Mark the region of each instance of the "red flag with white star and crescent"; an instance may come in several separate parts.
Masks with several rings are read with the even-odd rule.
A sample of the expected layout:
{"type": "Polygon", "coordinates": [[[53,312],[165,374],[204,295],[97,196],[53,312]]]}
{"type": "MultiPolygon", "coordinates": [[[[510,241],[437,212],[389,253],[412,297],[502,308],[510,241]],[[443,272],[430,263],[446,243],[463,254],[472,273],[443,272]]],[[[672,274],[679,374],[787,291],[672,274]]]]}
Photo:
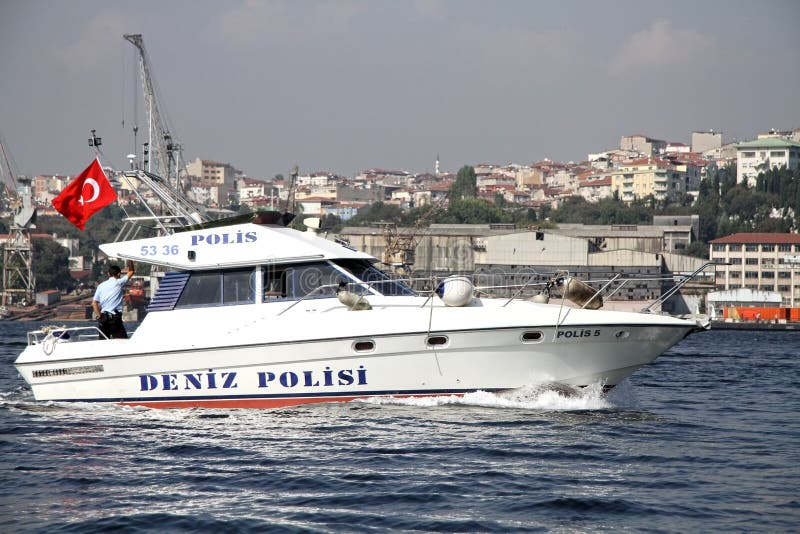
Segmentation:
{"type": "Polygon", "coordinates": [[[86,222],[94,214],[118,198],[106,175],[97,157],[93,162],[66,187],[62,191],[57,197],[51,201],[56,210],[81,230],[83,230],[86,222]]]}

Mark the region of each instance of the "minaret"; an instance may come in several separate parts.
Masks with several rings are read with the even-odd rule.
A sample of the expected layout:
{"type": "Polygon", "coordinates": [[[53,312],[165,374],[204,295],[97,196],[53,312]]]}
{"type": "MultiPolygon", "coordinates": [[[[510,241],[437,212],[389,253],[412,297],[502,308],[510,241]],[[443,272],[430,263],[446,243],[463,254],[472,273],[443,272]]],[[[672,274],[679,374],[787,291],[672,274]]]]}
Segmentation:
{"type": "Polygon", "coordinates": [[[435,176],[439,176],[440,172],[440,167],[439,156],[437,152],[437,154],[435,164],[435,176]]]}

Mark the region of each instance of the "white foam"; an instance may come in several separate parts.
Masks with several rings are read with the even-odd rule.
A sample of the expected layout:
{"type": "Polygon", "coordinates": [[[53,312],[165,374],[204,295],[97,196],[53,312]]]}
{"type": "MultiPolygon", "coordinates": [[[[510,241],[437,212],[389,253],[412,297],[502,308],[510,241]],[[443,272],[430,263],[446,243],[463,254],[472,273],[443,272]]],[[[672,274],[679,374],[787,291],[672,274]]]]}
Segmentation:
{"type": "Polygon", "coordinates": [[[432,396],[397,398],[393,397],[376,397],[354,401],[378,405],[401,405],[421,407],[432,407],[450,405],[462,405],[509,409],[525,409],[563,411],[598,410],[613,408],[614,406],[603,393],[603,385],[598,383],[584,388],[572,388],[563,386],[533,385],[502,393],[493,393],[480,390],[462,395],[432,396]]]}

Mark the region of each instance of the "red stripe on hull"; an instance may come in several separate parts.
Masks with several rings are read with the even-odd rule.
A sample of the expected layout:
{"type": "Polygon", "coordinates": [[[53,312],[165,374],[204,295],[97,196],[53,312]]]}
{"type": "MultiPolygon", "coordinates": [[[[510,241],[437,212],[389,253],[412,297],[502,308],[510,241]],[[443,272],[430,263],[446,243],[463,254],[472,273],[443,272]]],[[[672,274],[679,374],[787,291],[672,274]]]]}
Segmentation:
{"type": "Polygon", "coordinates": [[[128,406],[141,406],[158,409],[181,408],[217,408],[221,409],[238,408],[263,409],[277,408],[315,403],[334,402],[349,402],[357,399],[376,398],[401,398],[447,396],[463,396],[463,393],[432,393],[424,394],[362,396],[309,397],[264,398],[244,399],[217,399],[209,400],[197,399],[154,401],[143,400],[139,401],[122,402],[118,404],[128,406]]]}

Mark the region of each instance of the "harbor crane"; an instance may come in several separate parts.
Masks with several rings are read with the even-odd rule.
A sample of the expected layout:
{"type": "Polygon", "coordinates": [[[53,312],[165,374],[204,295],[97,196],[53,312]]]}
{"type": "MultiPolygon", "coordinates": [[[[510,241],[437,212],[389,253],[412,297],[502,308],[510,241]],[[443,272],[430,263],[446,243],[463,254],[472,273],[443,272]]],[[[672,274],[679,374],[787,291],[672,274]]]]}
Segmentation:
{"type": "MultiPolygon", "coordinates": [[[[208,221],[205,210],[184,195],[181,174],[185,167],[182,158],[182,145],[175,141],[159,104],[155,81],[151,71],[150,62],[141,34],[126,34],[122,37],[135,46],[138,51],[138,60],[148,127],[148,139],[143,148],[141,165],[136,162],[137,154],[131,154],[131,170],[119,174],[120,181],[125,182],[130,190],[138,197],[149,215],[141,217],[127,217],[124,224],[117,237],[117,241],[137,238],[143,227],[162,233],[172,233],[175,229],[203,223],[208,221]],[[161,201],[162,213],[157,214],[152,211],[146,197],[152,194],[161,201]]],[[[133,127],[135,139],[138,131],[138,125],[133,127]]]]}
{"type": "MultiPolygon", "coordinates": [[[[139,53],[138,59],[148,124],[148,137],[143,149],[143,159],[144,169],[149,173],[163,177],[175,189],[180,189],[180,174],[183,166],[181,145],[175,141],[168,127],[159,105],[155,81],[151,73],[150,62],[141,34],[124,34],[123,38],[135,46],[139,53]]],[[[134,136],[138,130],[138,126],[134,126],[134,136]]]]}
{"type": "Polygon", "coordinates": [[[411,229],[400,230],[395,223],[379,223],[383,230],[385,244],[382,256],[382,263],[392,268],[399,273],[407,271],[414,265],[416,248],[430,222],[438,211],[447,203],[448,195],[444,195],[435,202],[431,203],[428,210],[420,216],[411,229]]]}
{"type": "Polygon", "coordinates": [[[8,156],[7,145],[0,136],[0,151],[2,158],[0,165],[0,175],[2,175],[2,182],[12,215],[9,237],[3,247],[3,259],[2,296],[0,300],[0,318],[8,314],[8,306],[18,303],[34,302],[36,284],[33,269],[33,257],[30,232],[35,227],[36,209],[33,204],[31,179],[20,176],[16,177],[8,156]]]}

